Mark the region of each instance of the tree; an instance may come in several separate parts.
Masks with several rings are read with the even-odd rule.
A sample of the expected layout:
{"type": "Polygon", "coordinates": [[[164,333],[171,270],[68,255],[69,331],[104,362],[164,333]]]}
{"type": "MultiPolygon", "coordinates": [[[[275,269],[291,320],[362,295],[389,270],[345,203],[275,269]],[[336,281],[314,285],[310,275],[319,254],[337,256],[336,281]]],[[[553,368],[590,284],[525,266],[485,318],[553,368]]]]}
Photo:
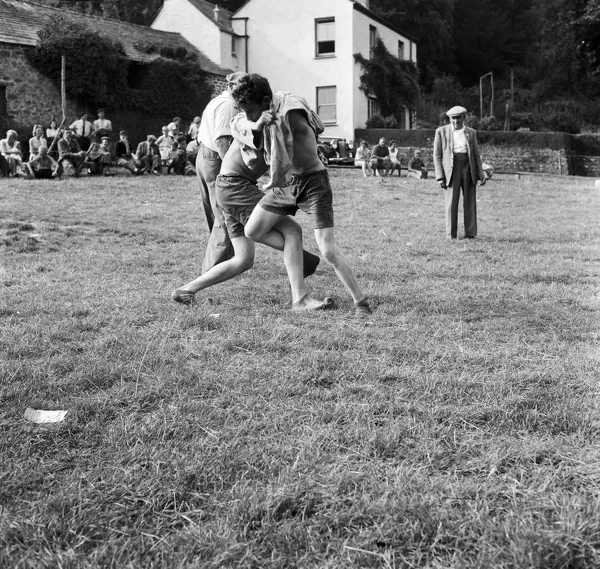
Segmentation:
{"type": "Polygon", "coordinates": [[[454,54],[455,50],[454,41],[454,0],[405,0],[401,2],[397,0],[373,0],[371,4],[372,9],[399,30],[416,38],[418,46],[418,64],[421,83],[429,90],[432,86],[434,80],[438,75],[456,73],[456,68],[454,54]]]}
{"type": "Polygon", "coordinates": [[[355,61],[361,65],[364,72],[361,76],[361,89],[368,95],[374,94],[379,102],[381,111],[384,116],[395,116],[398,120],[402,116],[404,108],[415,110],[419,94],[418,71],[413,62],[401,60],[389,53],[380,38],[372,51],[371,58],[367,59],[359,53],[354,55],[355,61]]]}

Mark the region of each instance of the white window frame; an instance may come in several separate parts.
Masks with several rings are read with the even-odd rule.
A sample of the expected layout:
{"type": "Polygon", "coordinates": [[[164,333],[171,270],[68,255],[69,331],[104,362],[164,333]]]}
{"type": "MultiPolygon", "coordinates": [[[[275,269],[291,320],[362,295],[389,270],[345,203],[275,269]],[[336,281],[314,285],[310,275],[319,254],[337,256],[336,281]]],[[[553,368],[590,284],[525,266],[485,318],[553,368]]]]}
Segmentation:
{"type": "Polygon", "coordinates": [[[405,42],[401,40],[398,40],[398,59],[403,60],[405,59],[405,42]]]}
{"type": "Polygon", "coordinates": [[[315,58],[322,58],[335,57],[336,44],[335,37],[336,33],[335,22],[335,17],[330,17],[326,18],[319,18],[315,19],[315,58]],[[319,40],[319,30],[325,29],[325,25],[328,25],[333,23],[333,39],[319,40]],[[323,44],[333,42],[333,51],[329,51],[321,52],[319,47],[323,44]]]}
{"type": "Polygon", "coordinates": [[[333,125],[337,124],[337,85],[328,85],[326,86],[320,86],[316,88],[316,93],[317,113],[325,125],[333,125]],[[328,101],[326,102],[321,102],[321,95],[329,91],[329,92],[333,91],[333,102],[328,101]],[[333,118],[325,118],[321,115],[323,107],[328,108],[333,108],[333,118]]]}
{"type": "Polygon", "coordinates": [[[381,113],[380,105],[378,99],[374,95],[369,95],[367,99],[367,118],[369,119],[375,115],[380,115],[381,113]]]}

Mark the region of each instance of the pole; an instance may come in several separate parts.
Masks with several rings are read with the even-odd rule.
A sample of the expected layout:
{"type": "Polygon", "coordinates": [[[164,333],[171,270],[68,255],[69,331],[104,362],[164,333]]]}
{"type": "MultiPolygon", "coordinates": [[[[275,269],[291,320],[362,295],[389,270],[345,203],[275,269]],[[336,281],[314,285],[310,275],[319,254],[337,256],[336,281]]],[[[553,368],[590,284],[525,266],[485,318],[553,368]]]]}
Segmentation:
{"type": "Polygon", "coordinates": [[[63,123],[66,119],[66,114],[67,116],[66,109],[67,106],[66,101],[66,58],[63,54],[61,57],[61,103],[62,109],[63,123]]]}
{"type": "Polygon", "coordinates": [[[480,120],[483,119],[483,105],[482,86],[482,81],[483,77],[480,77],[479,81],[479,85],[480,105],[480,120]]]}
{"type": "Polygon", "coordinates": [[[490,112],[490,117],[494,117],[494,76],[492,71],[491,74],[491,91],[490,112]]]}

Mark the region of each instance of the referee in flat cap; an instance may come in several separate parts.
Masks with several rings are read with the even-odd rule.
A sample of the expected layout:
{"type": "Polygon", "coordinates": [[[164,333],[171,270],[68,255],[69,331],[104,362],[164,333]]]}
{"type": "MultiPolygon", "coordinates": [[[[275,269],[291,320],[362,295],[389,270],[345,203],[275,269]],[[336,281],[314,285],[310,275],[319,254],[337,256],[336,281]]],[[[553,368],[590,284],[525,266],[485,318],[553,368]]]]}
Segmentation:
{"type": "Polygon", "coordinates": [[[446,235],[448,239],[457,239],[458,212],[461,189],[463,194],[464,226],[465,238],[473,239],[477,234],[476,189],[478,180],[482,186],[486,181],[482,168],[482,162],[475,129],[463,125],[467,112],[465,108],[460,106],[455,106],[446,112],[451,124],[440,127],[436,130],[434,142],[434,162],[436,179],[444,191],[445,197],[445,207],[446,235]]]}

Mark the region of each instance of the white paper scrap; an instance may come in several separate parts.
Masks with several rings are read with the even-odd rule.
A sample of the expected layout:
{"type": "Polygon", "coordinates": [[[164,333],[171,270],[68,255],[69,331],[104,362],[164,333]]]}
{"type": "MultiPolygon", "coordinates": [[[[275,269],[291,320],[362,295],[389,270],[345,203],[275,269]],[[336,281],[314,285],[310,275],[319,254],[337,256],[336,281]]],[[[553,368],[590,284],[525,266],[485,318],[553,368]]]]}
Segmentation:
{"type": "Polygon", "coordinates": [[[29,407],[25,411],[24,416],[26,420],[36,423],[52,423],[59,422],[63,421],[67,413],[67,410],[35,410],[29,407]]]}

